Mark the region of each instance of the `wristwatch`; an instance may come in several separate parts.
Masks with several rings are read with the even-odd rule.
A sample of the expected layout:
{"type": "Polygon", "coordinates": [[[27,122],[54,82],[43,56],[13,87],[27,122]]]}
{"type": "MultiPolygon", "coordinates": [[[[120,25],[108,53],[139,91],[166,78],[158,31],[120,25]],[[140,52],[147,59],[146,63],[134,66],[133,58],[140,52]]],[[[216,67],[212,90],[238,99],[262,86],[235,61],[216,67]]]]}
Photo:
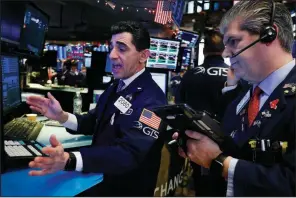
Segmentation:
{"type": "Polygon", "coordinates": [[[222,154],[219,154],[216,158],[212,160],[212,162],[210,166],[210,172],[216,175],[222,176],[223,168],[223,163],[227,157],[224,153],[220,153],[222,154]]]}
{"type": "Polygon", "coordinates": [[[76,167],[76,160],[77,162],[76,157],[71,151],[69,154],[69,158],[65,166],[64,170],[67,171],[75,171],[76,167]]]}

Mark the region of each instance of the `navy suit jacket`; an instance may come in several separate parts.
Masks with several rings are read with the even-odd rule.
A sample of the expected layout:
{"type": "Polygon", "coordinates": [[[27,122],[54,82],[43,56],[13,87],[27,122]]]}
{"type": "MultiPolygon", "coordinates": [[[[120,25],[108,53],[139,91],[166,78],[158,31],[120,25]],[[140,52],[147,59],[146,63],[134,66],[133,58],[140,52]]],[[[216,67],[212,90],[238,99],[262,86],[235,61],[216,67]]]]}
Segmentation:
{"type": "Polygon", "coordinates": [[[78,120],[78,130],[74,133],[93,134],[93,142],[91,147],[80,149],[83,161],[83,172],[95,172],[104,174],[104,192],[98,192],[97,196],[153,196],[155,186],[160,163],[161,151],[163,143],[160,137],[160,129],[156,130],[142,123],[142,126],[138,121],[143,110],[143,108],[150,109],[157,106],[166,105],[167,101],[166,96],[152,78],[151,74],[147,70],[138,77],[126,88],[120,92],[116,93],[118,81],[111,85],[100,97],[95,109],[90,111],[87,115],[76,115],[78,120]],[[115,107],[114,102],[121,96],[127,99],[132,105],[130,109],[124,115],[115,107]]]}
{"type": "Polygon", "coordinates": [[[244,93],[231,103],[225,113],[223,125],[223,131],[230,135],[236,143],[239,149],[239,154],[235,157],[239,159],[235,169],[233,181],[234,187],[234,196],[295,196],[295,154],[296,110],[296,101],[295,88],[287,87],[287,85],[296,86],[296,67],[294,67],[283,82],[275,89],[262,107],[255,120],[256,124],[248,128],[247,110],[248,104],[237,114],[235,109],[247,92],[244,93]],[[272,141],[288,141],[288,147],[286,153],[280,156],[281,159],[272,164],[267,164],[263,161],[254,163],[252,160],[253,154],[249,145],[249,139],[268,139],[272,141]],[[268,110],[271,116],[263,116],[268,110]],[[279,102],[276,104],[276,99],[279,102]]]}

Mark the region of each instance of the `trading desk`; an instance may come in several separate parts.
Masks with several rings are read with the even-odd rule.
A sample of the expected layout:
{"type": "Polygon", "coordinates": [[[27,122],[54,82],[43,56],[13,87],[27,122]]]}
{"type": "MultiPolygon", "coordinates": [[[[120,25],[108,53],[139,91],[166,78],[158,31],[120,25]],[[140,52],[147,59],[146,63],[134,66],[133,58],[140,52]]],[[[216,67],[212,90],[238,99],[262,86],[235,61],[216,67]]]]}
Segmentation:
{"type": "MultiPolygon", "coordinates": [[[[54,174],[43,176],[29,176],[28,173],[31,169],[30,168],[24,169],[9,171],[1,175],[1,196],[74,196],[101,182],[103,179],[103,174],[86,174],[78,172],[72,171],[69,172],[65,171],[60,171],[54,174]]],[[[49,137],[53,134],[55,134],[58,140],[61,142],[65,149],[70,148],[77,147],[86,146],[90,145],[92,141],[91,136],[77,135],[73,135],[67,132],[64,127],[48,126],[44,125],[37,138],[37,141],[45,145],[49,145],[49,137]]],[[[37,117],[38,122],[47,119],[44,117],[37,117]]]]}
{"type": "MultiPolygon", "coordinates": [[[[50,145],[49,138],[53,133],[62,144],[64,148],[65,149],[69,149],[74,148],[87,146],[91,145],[92,141],[92,136],[78,135],[74,135],[67,132],[65,127],[61,127],[51,126],[44,125],[38,136],[36,140],[37,141],[45,145],[50,145]]],[[[48,118],[42,116],[38,116],[37,119],[38,121],[42,121],[48,118]]]]}
{"type": "Polygon", "coordinates": [[[31,169],[23,169],[18,171],[8,172],[1,175],[1,196],[38,196],[42,197],[49,196],[74,196],[86,190],[99,183],[103,180],[103,174],[86,174],[78,172],[70,171],[72,172],[60,171],[54,174],[50,174],[45,176],[29,176],[28,173],[31,169]]]}

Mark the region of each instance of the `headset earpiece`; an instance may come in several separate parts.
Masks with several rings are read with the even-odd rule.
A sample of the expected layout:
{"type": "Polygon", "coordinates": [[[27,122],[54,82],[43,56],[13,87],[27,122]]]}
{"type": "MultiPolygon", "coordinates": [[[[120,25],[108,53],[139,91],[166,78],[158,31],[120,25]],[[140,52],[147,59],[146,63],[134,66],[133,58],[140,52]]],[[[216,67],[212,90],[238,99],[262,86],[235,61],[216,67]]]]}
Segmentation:
{"type": "Polygon", "coordinates": [[[277,35],[277,32],[275,28],[274,27],[274,23],[275,7],[275,2],[272,0],[271,0],[272,6],[270,17],[270,21],[268,25],[265,27],[263,29],[260,35],[260,41],[263,43],[269,43],[275,40],[277,35]]]}
{"type": "Polygon", "coordinates": [[[262,43],[269,43],[275,40],[277,36],[277,32],[275,28],[272,26],[266,26],[263,30],[261,36],[260,34],[260,39],[262,43]]]}

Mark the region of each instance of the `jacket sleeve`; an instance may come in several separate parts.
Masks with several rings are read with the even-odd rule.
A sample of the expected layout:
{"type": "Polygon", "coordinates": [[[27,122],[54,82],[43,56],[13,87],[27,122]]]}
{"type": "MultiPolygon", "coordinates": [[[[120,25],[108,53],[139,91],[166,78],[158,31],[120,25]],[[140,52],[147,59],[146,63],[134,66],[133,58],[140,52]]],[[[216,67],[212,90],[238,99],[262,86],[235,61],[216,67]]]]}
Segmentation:
{"type": "Polygon", "coordinates": [[[98,105],[96,105],[96,108],[91,110],[86,114],[85,115],[81,115],[75,114],[75,115],[77,119],[78,124],[77,129],[77,131],[76,131],[66,128],[67,131],[72,134],[80,134],[89,135],[93,135],[94,129],[94,128],[96,125],[96,114],[98,105]]]}
{"type": "Polygon", "coordinates": [[[235,168],[234,176],[233,181],[234,189],[234,196],[254,196],[255,193],[257,197],[258,196],[295,196],[295,148],[288,154],[284,154],[284,163],[274,165],[269,167],[257,164],[247,161],[243,160],[239,160],[235,168]]]}
{"type": "Polygon", "coordinates": [[[116,125],[119,137],[110,145],[106,146],[83,148],[80,149],[83,161],[83,172],[96,172],[115,175],[124,173],[134,169],[141,164],[156,142],[159,134],[159,130],[154,130],[144,131],[144,123],[142,128],[134,127],[136,121],[138,121],[143,109],[144,108],[149,109],[157,106],[166,104],[166,99],[158,100],[152,97],[144,100],[145,104],[138,108],[133,109],[133,113],[129,116],[124,116],[120,115],[120,118],[116,118],[116,125]],[[119,124],[117,119],[121,119],[119,124]]]}

